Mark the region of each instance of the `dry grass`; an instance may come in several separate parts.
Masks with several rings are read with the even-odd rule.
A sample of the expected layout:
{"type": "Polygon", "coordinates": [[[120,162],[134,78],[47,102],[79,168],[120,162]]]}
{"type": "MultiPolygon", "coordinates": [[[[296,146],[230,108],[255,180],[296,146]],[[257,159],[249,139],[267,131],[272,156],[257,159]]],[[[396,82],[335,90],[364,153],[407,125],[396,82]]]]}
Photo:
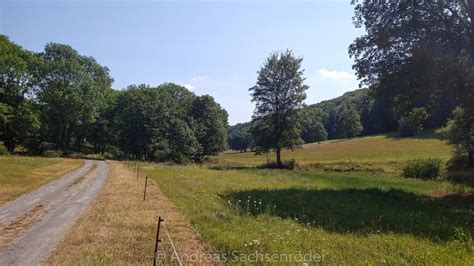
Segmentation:
{"type": "Polygon", "coordinates": [[[23,194],[32,191],[41,186],[56,179],[77,168],[83,165],[84,161],[82,160],[51,158],[30,157],[10,156],[3,157],[0,157],[0,205],[6,202],[13,200],[23,194]]]}
{"type": "MultiPolygon", "coordinates": [[[[137,181],[136,174],[129,170],[123,165],[117,162],[111,162],[109,178],[103,190],[94,204],[76,223],[49,259],[47,263],[64,265],[77,264],[112,264],[116,265],[133,264],[152,264],[157,220],[159,215],[164,217],[166,225],[180,255],[187,258],[190,253],[205,254],[207,249],[196,235],[183,216],[174,207],[154,183],[149,179],[147,190],[147,199],[143,202],[144,179],[142,175],[137,181]]],[[[171,254],[163,229],[161,235],[163,249],[170,262],[171,254]]]]}
{"type": "MultiPolygon", "coordinates": [[[[339,170],[344,171],[347,169],[351,170],[393,172],[398,170],[402,164],[408,160],[426,158],[439,158],[446,161],[452,156],[452,148],[444,141],[428,136],[421,136],[409,138],[399,138],[389,134],[385,135],[371,136],[356,138],[349,140],[334,140],[317,143],[311,143],[303,145],[301,149],[297,149],[293,151],[284,150],[281,157],[285,160],[295,159],[301,168],[306,169],[339,170]]],[[[267,162],[267,160],[275,160],[275,155],[272,153],[267,156],[255,156],[253,152],[249,152],[241,153],[232,151],[221,154],[217,157],[221,164],[227,164],[235,166],[256,166],[267,162]]]]}

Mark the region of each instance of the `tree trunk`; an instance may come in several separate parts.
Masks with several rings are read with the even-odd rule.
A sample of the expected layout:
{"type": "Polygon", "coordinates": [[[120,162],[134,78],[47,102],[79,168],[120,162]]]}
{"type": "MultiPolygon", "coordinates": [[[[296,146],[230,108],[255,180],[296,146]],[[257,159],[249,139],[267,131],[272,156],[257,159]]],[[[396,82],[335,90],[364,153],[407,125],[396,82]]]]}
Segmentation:
{"type": "Polygon", "coordinates": [[[4,145],[5,145],[6,148],[9,153],[13,153],[15,149],[15,145],[16,146],[14,142],[15,141],[5,141],[4,145]]]}
{"type": "Polygon", "coordinates": [[[281,167],[279,168],[283,167],[283,165],[281,161],[281,148],[279,147],[277,147],[276,151],[277,163],[278,167],[281,167]]]}

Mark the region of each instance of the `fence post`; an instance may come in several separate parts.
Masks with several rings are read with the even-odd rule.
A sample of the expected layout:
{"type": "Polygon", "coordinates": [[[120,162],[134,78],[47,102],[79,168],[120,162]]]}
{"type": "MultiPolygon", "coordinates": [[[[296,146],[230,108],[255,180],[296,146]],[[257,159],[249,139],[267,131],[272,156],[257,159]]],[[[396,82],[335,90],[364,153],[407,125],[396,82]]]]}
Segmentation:
{"type": "Polygon", "coordinates": [[[155,245],[153,260],[153,265],[156,266],[156,255],[158,247],[158,243],[162,241],[159,239],[160,225],[162,221],[165,221],[160,217],[162,216],[159,216],[157,228],[156,238],[155,245]]]}
{"type": "Polygon", "coordinates": [[[148,176],[146,176],[144,190],[143,201],[145,201],[146,197],[146,192],[147,184],[148,176]]]}

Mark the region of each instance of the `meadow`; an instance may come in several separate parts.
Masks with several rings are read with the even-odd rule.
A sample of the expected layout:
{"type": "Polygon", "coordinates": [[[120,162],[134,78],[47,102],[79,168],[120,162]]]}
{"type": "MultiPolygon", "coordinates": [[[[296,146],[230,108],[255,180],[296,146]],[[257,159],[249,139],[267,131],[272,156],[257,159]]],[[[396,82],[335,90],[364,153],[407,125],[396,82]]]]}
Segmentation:
{"type": "MultiPolygon", "coordinates": [[[[474,209],[472,201],[472,188],[464,185],[453,184],[443,180],[428,181],[401,178],[397,173],[360,171],[338,172],[333,171],[261,169],[254,167],[266,160],[264,156],[257,157],[250,153],[227,153],[220,155],[212,164],[179,166],[174,165],[148,164],[144,166],[145,173],[158,183],[160,188],[186,217],[206,244],[210,245],[216,253],[231,258],[236,254],[251,254],[257,252],[268,254],[281,254],[316,253],[324,256],[324,263],[393,263],[400,264],[413,263],[472,264],[474,260],[474,209]]],[[[444,142],[430,138],[397,139],[385,136],[375,136],[343,141],[306,145],[300,150],[284,153],[284,159],[303,160],[307,163],[338,162],[350,157],[356,162],[377,163],[381,165],[400,164],[404,161],[416,158],[436,157],[448,160],[450,149],[444,142]]]]}
{"type": "MultiPolygon", "coordinates": [[[[396,133],[391,133],[382,135],[361,137],[352,139],[341,139],[305,144],[299,149],[283,151],[282,156],[285,160],[295,159],[299,166],[304,168],[336,170],[344,166],[364,170],[376,170],[384,172],[394,172],[400,169],[404,162],[415,159],[435,158],[439,158],[445,161],[450,160],[452,153],[452,148],[444,141],[437,138],[432,131],[425,131],[413,137],[407,138],[399,138],[396,133]]],[[[274,160],[274,152],[267,155],[257,156],[252,152],[246,152],[242,153],[234,151],[229,151],[221,154],[217,157],[219,165],[242,166],[257,166],[265,163],[269,160],[274,160]]]]}
{"type": "Polygon", "coordinates": [[[31,157],[14,156],[0,156],[0,205],[6,202],[14,199],[24,193],[29,192],[49,182],[62,176],[66,173],[82,165],[84,161],[71,159],[57,158],[31,157]]]}

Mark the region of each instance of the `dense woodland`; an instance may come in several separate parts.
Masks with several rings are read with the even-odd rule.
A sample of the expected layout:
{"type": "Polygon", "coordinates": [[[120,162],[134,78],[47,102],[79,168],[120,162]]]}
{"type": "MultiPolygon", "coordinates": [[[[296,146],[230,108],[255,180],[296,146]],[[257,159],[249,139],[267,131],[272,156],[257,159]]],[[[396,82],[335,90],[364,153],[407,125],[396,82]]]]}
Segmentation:
{"type": "Polygon", "coordinates": [[[117,158],[131,157],[149,160],[182,162],[191,161],[201,161],[206,155],[213,155],[227,148],[227,112],[208,95],[198,96],[179,85],[168,83],[155,87],[144,85],[132,85],[123,90],[115,90],[111,89],[112,79],[107,68],[102,66],[91,57],[81,55],[71,47],[63,44],[48,43],[42,53],[32,53],[13,43],[5,36],[0,36],[0,138],[9,152],[20,152],[32,154],[48,154],[67,155],[72,152],[89,153],[107,153],[117,158]]]}

